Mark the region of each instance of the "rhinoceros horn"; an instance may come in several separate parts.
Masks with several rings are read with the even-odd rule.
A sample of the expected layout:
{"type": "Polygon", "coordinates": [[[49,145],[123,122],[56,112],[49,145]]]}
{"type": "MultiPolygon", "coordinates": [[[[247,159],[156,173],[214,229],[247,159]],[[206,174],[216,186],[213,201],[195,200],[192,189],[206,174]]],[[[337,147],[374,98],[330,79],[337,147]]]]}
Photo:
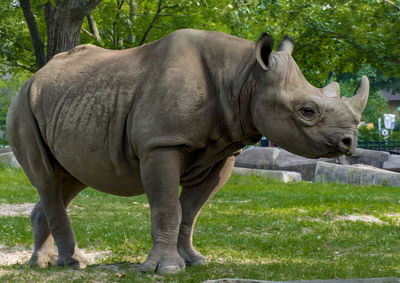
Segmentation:
{"type": "Polygon", "coordinates": [[[346,99],[346,103],[352,111],[356,114],[361,115],[367,103],[369,91],[369,81],[367,77],[366,76],[362,76],[360,89],[358,91],[353,97],[346,99]]]}

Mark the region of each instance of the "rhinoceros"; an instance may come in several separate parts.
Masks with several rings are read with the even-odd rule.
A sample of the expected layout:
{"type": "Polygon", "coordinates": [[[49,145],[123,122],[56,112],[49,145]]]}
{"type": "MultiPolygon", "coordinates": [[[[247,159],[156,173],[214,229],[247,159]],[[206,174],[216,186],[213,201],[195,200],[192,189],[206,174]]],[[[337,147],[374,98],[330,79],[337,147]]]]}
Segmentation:
{"type": "Polygon", "coordinates": [[[8,113],[7,126],[10,143],[16,157],[40,197],[31,214],[34,236],[34,251],[29,263],[42,267],[53,264],[78,268],[87,264],[84,254],[78,249],[66,209],[75,196],[89,186],[103,192],[121,196],[131,196],[146,194],[150,205],[153,246],[146,261],[139,267],[143,271],[156,271],[162,273],[174,273],[184,269],[185,265],[206,264],[206,259],[192,246],[192,237],[195,221],[202,207],[224,184],[230,176],[235,157],[244,146],[256,143],[263,135],[289,151],[299,155],[314,158],[352,153],[356,146],[356,128],[368,98],[369,81],[364,75],[358,93],[350,98],[340,97],[339,83],[334,82],[323,88],[313,87],[304,77],[291,55],[294,45],[290,37],[285,37],[275,52],[273,38],[265,33],[256,43],[219,32],[186,29],[174,32],[154,42],[132,49],[113,51],[90,45],[83,45],[57,55],[27,81],[13,102],[8,113]],[[57,244],[58,258],[54,254],[53,239],[57,244]]]}

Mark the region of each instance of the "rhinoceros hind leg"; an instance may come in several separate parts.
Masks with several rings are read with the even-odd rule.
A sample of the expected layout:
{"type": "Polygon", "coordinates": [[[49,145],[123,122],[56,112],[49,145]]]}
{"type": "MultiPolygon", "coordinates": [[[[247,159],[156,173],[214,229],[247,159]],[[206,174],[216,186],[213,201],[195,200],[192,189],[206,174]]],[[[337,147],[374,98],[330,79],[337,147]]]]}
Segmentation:
{"type": "Polygon", "coordinates": [[[31,213],[31,222],[33,227],[34,237],[34,250],[29,263],[30,266],[36,266],[42,268],[44,268],[55,263],[57,256],[54,249],[54,241],[49,228],[46,217],[43,210],[40,199],[36,204],[31,213]]]}
{"type": "MultiPolygon", "coordinates": [[[[47,188],[38,188],[40,199],[34,208],[31,214],[31,220],[34,232],[34,251],[30,260],[30,265],[41,267],[45,267],[49,264],[55,264],[59,266],[68,266],[74,268],[84,268],[89,263],[85,257],[79,250],[76,244],[75,239],[66,210],[69,204],[76,195],[87,186],[63,172],[57,172],[56,177],[52,178],[54,181],[49,183],[54,185],[47,188]],[[56,242],[58,250],[58,259],[54,251],[53,236],[56,242]]],[[[60,169],[55,171],[62,171],[60,169]]]]}
{"type": "Polygon", "coordinates": [[[201,209],[204,205],[226,182],[229,179],[235,159],[233,155],[224,160],[216,164],[207,178],[199,184],[188,187],[183,187],[180,199],[183,217],[180,226],[178,242],[178,249],[179,253],[184,259],[187,265],[191,266],[198,265],[202,265],[207,263],[205,257],[192,246],[192,238],[194,226],[201,209]]]}
{"type": "Polygon", "coordinates": [[[66,208],[71,200],[82,190],[86,187],[65,171],[52,154],[38,126],[38,120],[33,114],[31,104],[31,86],[32,82],[31,80],[22,87],[19,95],[17,95],[9,111],[7,119],[7,131],[9,135],[10,144],[15,155],[31,182],[37,189],[40,199],[33,210],[31,216],[34,232],[34,251],[30,263],[42,267],[46,266],[54,261],[53,244],[53,237],[56,242],[58,250],[58,259],[55,264],[68,265],[72,262],[76,265],[75,261],[84,262],[83,257],[77,252],[75,239],[69,219],[66,212],[66,208]]]}

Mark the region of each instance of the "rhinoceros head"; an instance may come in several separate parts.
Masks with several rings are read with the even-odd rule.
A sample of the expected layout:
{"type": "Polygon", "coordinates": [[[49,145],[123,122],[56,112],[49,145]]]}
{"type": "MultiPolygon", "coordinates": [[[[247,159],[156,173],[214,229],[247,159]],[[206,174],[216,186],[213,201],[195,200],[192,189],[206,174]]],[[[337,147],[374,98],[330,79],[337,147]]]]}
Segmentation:
{"type": "Polygon", "coordinates": [[[340,97],[340,87],[338,83],[334,82],[323,88],[317,88],[311,85],[304,77],[291,55],[293,48],[293,41],[287,37],[280,44],[277,52],[273,52],[273,39],[265,33],[256,46],[256,59],[259,66],[256,91],[251,103],[251,113],[254,125],[265,136],[282,147],[293,153],[311,158],[326,157],[331,157],[343,154],[350,155],[354,152],[356,145],[357,126],[367,102],[369,89],[369,82],[366,76],[362,77],[361,86],[357,94],[350,98],[340,97]]]}

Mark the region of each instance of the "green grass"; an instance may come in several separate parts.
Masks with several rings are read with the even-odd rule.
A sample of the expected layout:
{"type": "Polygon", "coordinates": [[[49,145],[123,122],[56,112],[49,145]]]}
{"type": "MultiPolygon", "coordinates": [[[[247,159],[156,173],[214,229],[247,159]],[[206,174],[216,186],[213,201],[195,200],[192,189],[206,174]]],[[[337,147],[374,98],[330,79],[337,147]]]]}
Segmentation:
{"type": "MultiPolygon", "coordinates": [[[[400,188],[379,186],[369,187],[337,184],[299,183],[286,184],[257,177],[245,177],[233,175],[229,182],[203,209],[197,222],[193,244],[208,258],[208,266],[189,267],[182,273],[162,277],[156,274],[141,274],[134,265],[144,261],[151,247],[149,208],[145,196],[128,198],[109,195],[90,189],[83,191],[72,203],[69,213],[79,246],[88,250],[111,251],[110,255],[96,265],[81,271],[75,271],[53,268],[43,270],[29,269],[27,265],[0,266],[1,281],[34,281],[61,282],[65,281],[84,282],[94,281],[143,282],[201,282],[205,280],[230,277],[271,280],[285,280],[376,277],[400,277],[400,188]],[[338,217],[348,215],[365,215],[377,217],[383,223],[372,223],[339,220],[338,217]],[[116,271],[107,266],[118,263],[122,263],[116,271]]],[[[29,183],[22,171],[14,169],[0,168],[0,204],[34,202],[38,199],[36,191],[29,183]]],[[[16,246],[32,246],[33,242],[29,216],[23,217],[0,217],[0,244],[9,248],[16,246]]]]}

